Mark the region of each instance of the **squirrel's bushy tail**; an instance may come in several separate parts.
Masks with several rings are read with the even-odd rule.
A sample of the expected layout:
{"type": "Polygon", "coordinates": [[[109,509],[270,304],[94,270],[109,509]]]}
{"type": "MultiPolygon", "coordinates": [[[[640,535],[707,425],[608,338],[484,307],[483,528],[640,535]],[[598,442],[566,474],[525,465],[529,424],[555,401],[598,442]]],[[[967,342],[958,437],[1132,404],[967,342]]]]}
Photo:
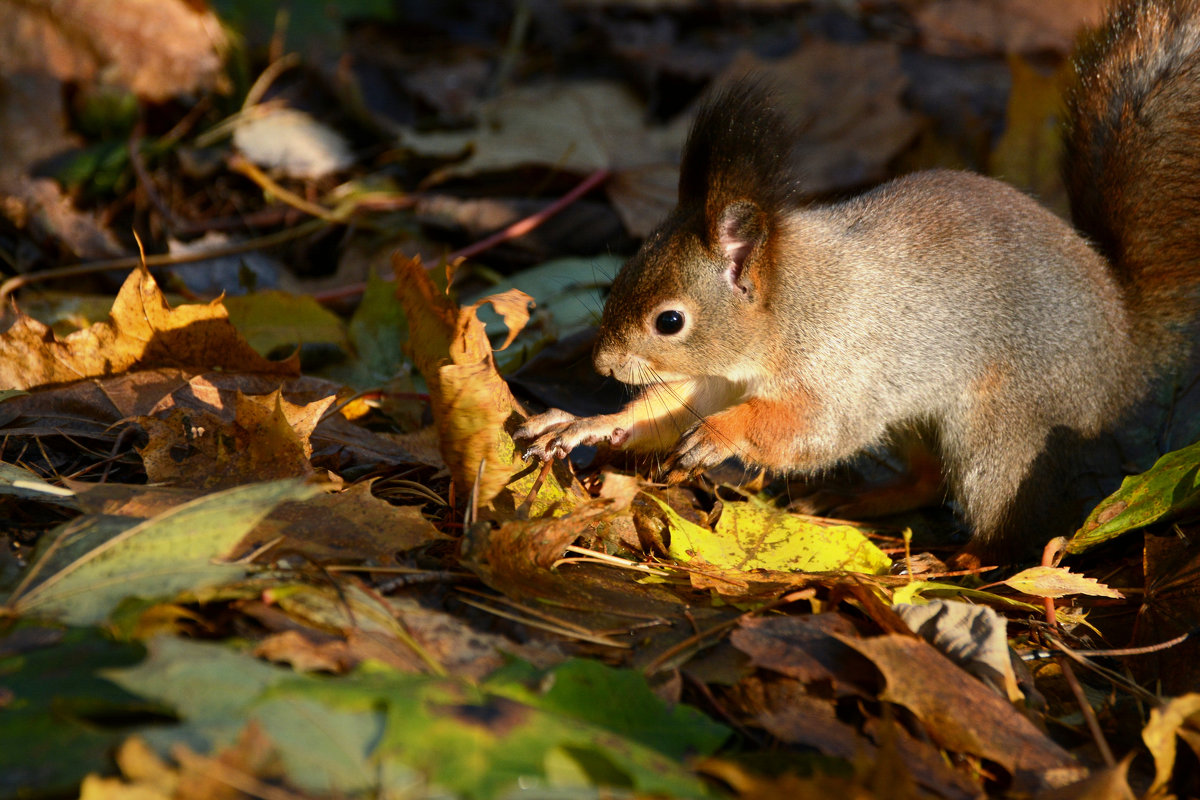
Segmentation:
{"type": "Polygon", "coordinates": [[[1126,293],[1136,334],[1147,352],[1160,354],[1164,363],[1186,340],[1184,332],[1196,324],[1200,308],[1200,0],[1122,0],[1108,22],[1080,47],[1076,59],[1076,83],[1068,95],[1064,169],[1075,224],[1108,257],[1126,293]]]}

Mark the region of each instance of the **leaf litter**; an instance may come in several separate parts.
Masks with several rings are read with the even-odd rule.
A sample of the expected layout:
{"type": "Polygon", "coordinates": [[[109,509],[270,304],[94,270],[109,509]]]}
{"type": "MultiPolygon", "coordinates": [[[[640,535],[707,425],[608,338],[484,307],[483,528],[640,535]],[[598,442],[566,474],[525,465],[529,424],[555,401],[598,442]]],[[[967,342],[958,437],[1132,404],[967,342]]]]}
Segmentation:
{"type": "MultiPolygon", "coordinates": [[[[108,46],[139,39],[119,25],[137,2],[121,0],[88,59],[25,46],[5,57],[48,66],[42,78],[16,77],[2,58],[4,136],[14,156],[0,175],[6,220],[37,244],[27,258],[120,256],[122,207],[179,250],[231,227],[220,270],[205,260],[187,281],[135,268],[103,320],[26,289],[0,340],[0,503],[9,549],[0,565],[0,795],[156,797],[301,796],[509,796],[516,788],[556,795],[978,797],[1188,791],[1181,765],[1195,751],[1195,662],[1184,647],[1125,659],[1138,681],[1180,696],[1155,706],[1146,690],[1112,673],[1087,673],[1089,699],[1122,753],[1138,747],[1136,713],[1150,706],[1143,738],[1154,772],[1128,759],[1098,766],[1061,661],[1031,660],[1032,679],[1011,654],[1067,643],[1082,655],[1111,641],[1156,644],[1189,631],[1195,618],[1193,549],[1174,537],[1146,536],[1143,550],[1115,572],[1096,545],[1164,521],[1186,528],[1194,517],[1196,453],[1171,453],[1100,505],[1069,547],[1082,561],[1025,570],[983,586],[974,578],[922,574],[923,520],[867,526],[788,513],[788,492],[759,481],[665,489],[643,480],[619,455],[600,451],[587,469],[526,464],[510,435],[532,395],[603,404],[551,357],[587,365],[588,333],[619,257],[558,246],[574,259],[529,265],[529,242],[443,268],[443,242],[426,239],[411,209],[448,209],[470,231],[462,187],[483,187],[493,211],[540,202],[570,227],[646,236],[674,199],[674,164],[689,114],[661,87],[735,75],[750,63],[779,74],[806,125],[798,153],[810,167],[813,193],[839,193],[886,177],[899,160],[929,156],[957,165],[980,155],[970,127],[956,145],[909,105],[930,87],[912,77],[921,44],[815,35],[784,59],[738,52],[744,39],[639,16],[613,18],[600,3],[586,24],[624,34],[612,54],[654,74],[652,112],[619,80],[550,80],[538,86],[489,81],[479,48],[436,65],[370,36],[389,13],[370,1],[343,6],[361,22],[343,42],[313,22],[328,19],[317,1],[295,3],[294,25],[271,40],[360,49],[319,78],[342,91],[338,113],[295,102],[307,87],[282,58],[248,93],[292,132],[282,135],[233,110],[224,76],[208,70],[227,38],[176,40],[212,14],[199,4],[164,3],[154,20],[185,15],[157,52],[108,46]],[[211,90],[179,128],[156,127],[154,98],[211,90]],[[606,201],[541,202],[595,169],[608,175],[606,201]],[[51,102],[34,124],[11,99],[62,96],[61,80],[76,81],[78,102],[69,116],[51,102]],[[79,140],[100,137],[52,180],[30,178],[34,165],[79,140]],[[285,261],[315,296],[257,290],[285,261]],[[408,74],[399,102],[368,70],[382,55],[408,74]],[[378,159],[341,115],[401,142],[378,159]],[[236,255],[261,243],[277,249],[266,273],[236,255]],[[336,280],[366,280],[364,301],[352,309],[336,280]],[[335,282],[307,274],[336,247],[335,282]],[[106,209],[94,199],[108,193],[136,199],[106,209]],[[178,60],[156,74],[153,60],[166,50],[178,60]],[[391,260],[395,275],[370,275],[391,260]]],[[[980,37],[995,9],[965,0],[899,10],[936,53],[1065,53],[1085,5],[1045,26],[1044,9],[1022,6],[980,37]]],[[[1013,166],[1046,198],[1056,187],[1044,174],[1044,121],[1056,91],[1017,56],[998,67],[1014,81],[1004,140],[984,160],[1013,166]]],[[[45,43],[76,35],[72,24],[34,16],[45,43]]]]}

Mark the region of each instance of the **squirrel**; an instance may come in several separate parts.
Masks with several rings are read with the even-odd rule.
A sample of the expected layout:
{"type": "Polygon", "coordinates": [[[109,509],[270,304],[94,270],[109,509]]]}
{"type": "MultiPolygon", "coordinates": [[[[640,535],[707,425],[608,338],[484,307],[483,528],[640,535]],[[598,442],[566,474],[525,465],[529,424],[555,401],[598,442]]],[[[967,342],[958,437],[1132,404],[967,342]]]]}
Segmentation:
{"type": "Polygon", "coordinates": [[[781,473],[817,473],[871,447],[920,435],[938,456],[945,483],[926,481],[929,494],[949,490],[971,530],[966,563],[1024,557],[1066,527],[1061,498],[1082,444],[1117,424],[1163,369],[1187,355],[1200,282],[1200,0],[1123,1],[1075,55],[1076,80],[1067,97],[1064,169],[1075,227],[999,179],[941,168],[906,175],[843,202],[805,206],[790,155],[797,133],[760,79],[739,80],[702,104],[683,150],[676,207],[617,274],[603,312],[593,362],[600,373],[641,388],[641,393],[617,413],[579,418],[555,408],[529,419],[515,433],[531,457],[559,458],[578,445],[606,442],[617,448],[666,453],[665,476],[673,482],[732,458],[781,473]]]}

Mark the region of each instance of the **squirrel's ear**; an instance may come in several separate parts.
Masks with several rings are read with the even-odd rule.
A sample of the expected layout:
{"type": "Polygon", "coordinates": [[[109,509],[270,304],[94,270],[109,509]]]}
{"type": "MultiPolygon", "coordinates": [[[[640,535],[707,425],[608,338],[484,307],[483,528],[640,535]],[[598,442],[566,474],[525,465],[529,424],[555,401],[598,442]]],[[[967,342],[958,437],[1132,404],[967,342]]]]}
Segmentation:
{"type": "Polygon", "coordinates": [[[731,284],[746,295],[753,288],[744,269],[748,260],[765,233],[764,215],[755,204],[747,202],[739,202],[726,207],[721,213],[717,221],[715,235],[716,244],[727,263],[727,275],[731,284]]]}

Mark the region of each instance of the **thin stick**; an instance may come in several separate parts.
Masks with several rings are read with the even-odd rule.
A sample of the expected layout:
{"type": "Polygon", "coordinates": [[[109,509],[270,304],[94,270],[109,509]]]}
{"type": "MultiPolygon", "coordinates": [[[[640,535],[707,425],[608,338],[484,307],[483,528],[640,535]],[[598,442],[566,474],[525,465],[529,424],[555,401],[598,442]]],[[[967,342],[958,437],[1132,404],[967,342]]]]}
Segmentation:
{"type": "MultiPolygon", "coordinates": [[[[542,210],[513,224],[494,234],[478,242],[451,253],[445,257],[444,262],[451,263],[462,258],[468,258],[485,251],[503,242],[525,235],[564,209],[607,179],[612,173],[607,169],[598,169],[570,191],[542,210]]],[[[368,285],[364,282],[313,294],[314,299],[322,303],[331,302],[361,295],[368,285]]],[[[383,275],[384,280],[392,280],[392,275],[383,275]]]]}
{"type": "Polygon", "coordinates": [[[148,267],[159,267],[196,262],[229,256],[273,246],[304,236],[327,227],[329,223],[321,219],[313,219],[294,227],[242,242],[201,252],[151,255],[145,257],[131,256],[84,263],[12,277],[0,285],[0,309],[4,306],[9,296],[19,288],[33,283],[89,275],[110,270],[125,270],[132,269],[144,263],[148,267]]]}

